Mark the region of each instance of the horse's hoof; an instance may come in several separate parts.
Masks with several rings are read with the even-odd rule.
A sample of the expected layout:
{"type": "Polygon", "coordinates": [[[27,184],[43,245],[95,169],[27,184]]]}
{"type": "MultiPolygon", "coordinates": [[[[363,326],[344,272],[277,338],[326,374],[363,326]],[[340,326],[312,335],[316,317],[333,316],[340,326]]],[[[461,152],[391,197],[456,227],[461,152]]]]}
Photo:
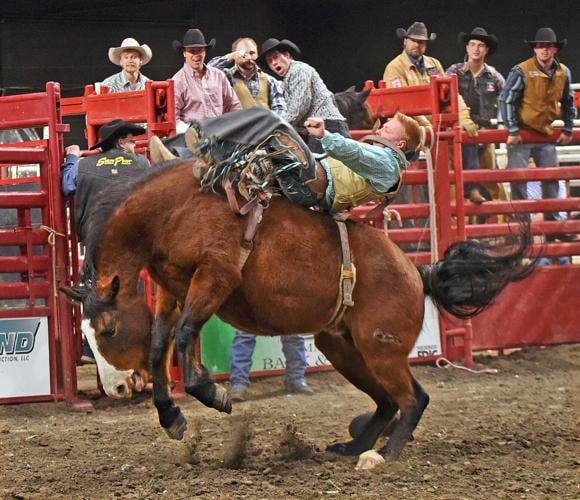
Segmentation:
{"type": "Polygon", "coordinates": [[[227,393],[226,389],[219,385],[216,386],[216,390],[214,398],[213,407],[221,412],[224,412],[231,415],[232,409],[232,404],[227,393]]]}
{"type": "Polygon", "coordinates": [[[172,439],[178,440],[182,440],[184,436],[184,433],[187,428],[187,421],[180,411],[175,419],[172,424],[167,427],[163,427],[168,436],[172,439]]]}
{"type": "Polygon", "coordinates": [[[327,446],[326,451],[339,454],[345,456],[354,456],[360,453],[352,448],[351,444],[352,442],[347,443],[337,443],[327,446]]]}
{"type": "Polygon", "coordinates": [[[348,430],[351,437],[355,439],[362,433],[365,428],[369,423],[375,414],[376,413],[371,411],[361,414],[354,418],[350,422],[348,430]]]}
{"type": "Polygon", "coordinates": [[[385,463],[385,458],[374,450],[368,450],[360,455],[359,459],[355,468],[355,470],[371,470],[385,463]]]}

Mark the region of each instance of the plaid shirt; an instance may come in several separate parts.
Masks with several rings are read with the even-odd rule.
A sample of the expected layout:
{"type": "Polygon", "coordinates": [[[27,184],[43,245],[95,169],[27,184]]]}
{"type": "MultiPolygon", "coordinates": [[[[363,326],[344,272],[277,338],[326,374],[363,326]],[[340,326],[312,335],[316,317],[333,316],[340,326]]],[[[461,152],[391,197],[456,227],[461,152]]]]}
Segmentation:
{"type": "Polygon", "coordinates": [[[108,88],[109,93],[115,93],[141,90],[145,89],[145,82],[151,80],[147,77],[139,72],[138,81],[132,86],[130,81],[126,77],[124,71],[113,75],[107,78],[100,83],[108,88]]]}
{"type": "MultiPolygon", "coordinates": [[[[212,58],[207,65],[223,70],[232,86],[234,86],[234,78],[242,79],[254,98],[258,95],[259,89],[259,72],[262,72],[259,68],[248,78],[240,71],[226,55],[212,58]]],[[[281,87],[280,82],[270,75],[264,73],[268,82],[268,100],[270,110],[284,118],[286,117],[287,107],[281,87]]]]}

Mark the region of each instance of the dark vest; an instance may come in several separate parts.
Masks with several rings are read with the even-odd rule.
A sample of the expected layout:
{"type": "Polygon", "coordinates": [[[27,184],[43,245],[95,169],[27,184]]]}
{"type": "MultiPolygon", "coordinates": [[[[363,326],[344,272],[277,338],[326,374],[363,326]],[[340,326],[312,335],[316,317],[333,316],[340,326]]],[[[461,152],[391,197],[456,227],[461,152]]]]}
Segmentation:
{"type": "Polygon", "coordinates": [[[473,121],[482,128],[490,128],[490,120],[497,117],[499,90],[496,86],[493,69],[487,66],[475,79],[472,72],[467,69],[460,71],[458,75],[459,91],[466,104],[470,109],[470,115],[473,121]]]}
{"type": "Polygon", "coordinates": [[[116,148],[106,152],[82,159],[79,163],[76,185],[75,200],[75,227],[80,241],[84,242],[87,236],[85,227],[90,210],[99,196],[100,192],[107,188],[113,183],[119,183],[128,184],[144,174],[151,167],[145,156],[132,154],[116,148]]]}

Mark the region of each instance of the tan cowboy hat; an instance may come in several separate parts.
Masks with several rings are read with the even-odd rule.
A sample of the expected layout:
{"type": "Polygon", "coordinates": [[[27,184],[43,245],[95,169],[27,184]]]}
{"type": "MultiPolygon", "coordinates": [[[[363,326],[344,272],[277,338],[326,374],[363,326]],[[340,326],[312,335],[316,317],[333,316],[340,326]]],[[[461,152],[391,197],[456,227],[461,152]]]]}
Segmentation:
{"type": "Polygon", "coordinates": [[[122,43],[120,47],[113,47],[109,48],[108,55],[111,62],[116,65],[120,65],[120,57],[122,53],[127,50],[135,50],[141,54],[142,61],[142,65],[146,64],[151,60],[152,56],[152,52],[150,48],[147,44],[140,45],[136,39],[132,38],[125,38],[122,43]]]}

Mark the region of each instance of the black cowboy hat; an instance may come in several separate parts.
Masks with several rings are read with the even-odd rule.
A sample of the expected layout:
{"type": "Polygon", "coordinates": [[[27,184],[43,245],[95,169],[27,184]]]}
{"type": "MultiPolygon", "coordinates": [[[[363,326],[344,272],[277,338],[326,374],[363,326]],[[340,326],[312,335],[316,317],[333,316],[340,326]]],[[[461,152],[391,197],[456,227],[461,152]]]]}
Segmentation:
{"type": "Polygon", "coordinates": [[[99,142],[90,148],[90,151],[101,147],[104,152],[110,149],[114,146],[114,141],[119,138],[124,137],[130,134],[136,135],[140,135],[146,132],[145,128],[131,123],[127,123],[120,119],[116,119],[101,126],[99,130],[99,142]]]}
{"type": "Polygon", "coordinates": [[[559,49],[563,48],[567,44],[567,39],[565,39],[558,41],[555,31],[552,28],[546,27],[538,29],[535,35],[534,40],[525,40],[524,42],[534,48],[535,44],[540,43],[552,43],[559,49]]]}
{"type": "Polygon", "coordinates": [[[497,50],[498,46],[498,41],[495,35],[486,33],[488,32],[482,27],[475,27],[471,33],[460,32],[458,36],[458,43],[463,50],[468,43],[468,42],[473,39],[481,41],[485,43],[489,49],[488,55],[492,54],[497,50]]]}
{"type": "Polygon", "coordinates": [[[281,51],[288,51],[292,56],[295,60],[301,56],[301,52],[298,46],[288,39],[284,39],[281,41],[275,38],[269,38],[262,44],[260,56],[258,57],[257,62],[260,66],[265,66],[265,55],[269,52],[276,50],[281,51]]]}
{"type": "Polygon", "coordinates": [[[409,38],[416,40],[434,41],[437,37],[436,33],[431,33],[429,36],[427,28],[425,24],[421,22],[415,22],[406,30],[403,28],[398,28],[395,33],[400,39],[409,38]]]}
{"type": "Polygon", "coordinates": [[[213,48],[216,42],[215,38],[212,38],[209,43],[206,43],[205,38],[202,32],[198,29],[189,29],[185,34],[183,38],[183,42],[177,41],[179,40],[174,40],[172,44],[175,50],[180,50],[184,48],[213,48]]]}

